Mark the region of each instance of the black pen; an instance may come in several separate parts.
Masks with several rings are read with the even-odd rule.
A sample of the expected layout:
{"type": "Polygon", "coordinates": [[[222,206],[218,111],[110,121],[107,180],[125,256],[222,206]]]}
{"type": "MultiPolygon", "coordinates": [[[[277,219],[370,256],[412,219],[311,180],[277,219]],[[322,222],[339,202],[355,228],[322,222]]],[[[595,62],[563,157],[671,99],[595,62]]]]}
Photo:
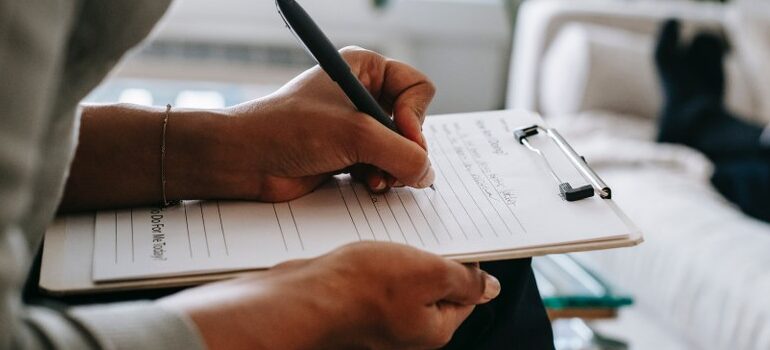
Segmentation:
{"type": "MultiPolygon", "coordinates": [[[[301,6],[294,0],[276,0],[277,9],[287,26],[322,68],[338,85],[355,106],[357,110],[374,118],[383,125],[393,131],[398,133],[397,127],[391,117],[381,108],[379,104],[352,72],[350,66],[346,63],[337,50],[323,32],[301,6]]],[[[429,186],[435,190],[435,186],[429,186]]]]}
{"type": "Polygon", "coordinates": [[[320,66],[340,87],[359,111],[371,116],[383,125],[396,132],[398,131],[393,119],[382,109],[373,97],[352,72],[350,68],[330,41],[303,8],[295,0],[275,0],[279,12],[287,26],[294,34],[320,66]]]}

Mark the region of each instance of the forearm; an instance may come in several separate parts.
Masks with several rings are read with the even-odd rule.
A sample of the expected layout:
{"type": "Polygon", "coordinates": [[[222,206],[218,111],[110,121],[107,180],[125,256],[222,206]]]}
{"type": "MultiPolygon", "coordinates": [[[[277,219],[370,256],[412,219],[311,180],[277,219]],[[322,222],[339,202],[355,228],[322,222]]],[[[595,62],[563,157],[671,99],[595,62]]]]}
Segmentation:
{"type": "MultiPolygon", "coordinates": [[[[157,204],[162,202],[161,167],[161,146],[163,138],[163,124],[166,112],[164,107],[146,107],[125,104],[83,106],[78,147],[70,171],[60,211],[71,211],[101,208],[157,204]]],[[[219,150],[228,147],[226,141],[230,132],[230,118],[228,110],[199,110],[171,109],[165,137],[166,147],[163,164],[165,172],[167,199],[206,199],[226,196],[232,187],[227,176],[227,169],[222,167],[224,160],[219,155],[225,153],[219,150]]]]}

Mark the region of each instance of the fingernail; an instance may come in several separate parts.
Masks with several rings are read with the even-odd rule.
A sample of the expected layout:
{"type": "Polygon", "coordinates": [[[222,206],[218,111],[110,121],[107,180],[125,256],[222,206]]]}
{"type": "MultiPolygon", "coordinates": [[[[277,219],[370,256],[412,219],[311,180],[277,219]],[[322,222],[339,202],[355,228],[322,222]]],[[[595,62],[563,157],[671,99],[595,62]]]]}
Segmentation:
{"type": "Polygon", "coordinates": [[[501,286],[499,280],[493,276],[489,274],[485,274],[485,286],[484,293],[482,297],[482,302],[487,302],[493,299],[498,296],[501,290],[501,286]]]}
{"type": "Polygon", "coordinates": [[[433,169],[429,168],[428,172],[423,176],[423,178],[418,181],[417,186],[419,188],[424,188],[428,187],[434,183],[435,177],[435,173],[433,169]]]}
{"type": "Polygon", "coordinates": [[[386,187],[386,181],[381,177],[377,177],[377,181],[376,183],[372,188],[373,191],[378,192],[383,191],[386,187]]]}
{"type": "Polygon", "coordinates": [[[404,184],[400,181],[396,180],[393,184],[393,187],[398,187],[396,188],[403,187],[404,187],[404,184]]]}

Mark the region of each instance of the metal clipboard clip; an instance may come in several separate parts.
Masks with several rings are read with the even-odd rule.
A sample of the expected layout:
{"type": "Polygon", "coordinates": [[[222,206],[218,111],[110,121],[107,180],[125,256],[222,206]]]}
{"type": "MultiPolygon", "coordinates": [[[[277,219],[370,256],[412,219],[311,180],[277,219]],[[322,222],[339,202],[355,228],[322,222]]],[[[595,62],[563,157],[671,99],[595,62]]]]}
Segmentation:
{"type": "Polygon", "coordinates": [[[611,190],[591,168],[586,162],[583,157],[578,155],[574,150],[556,130],[551,128],[544,128],[538,125],[533,125],[514,130],[514,135],[519,143],[540,156],[552,176],[557,182],[561,196],[568,201],[575,201],[594,196],[594,192],[598,193],[601,198],[606,199],[611,199],[611,190]],[[590,184],[576,188],[572,187],[569,183],[561,180],[554,170],[544,153],[531,145],[527,138],[539,134],[537,133],[542,132],[550,138],[568,158],[572,164],[579,172],[590,184]]]}

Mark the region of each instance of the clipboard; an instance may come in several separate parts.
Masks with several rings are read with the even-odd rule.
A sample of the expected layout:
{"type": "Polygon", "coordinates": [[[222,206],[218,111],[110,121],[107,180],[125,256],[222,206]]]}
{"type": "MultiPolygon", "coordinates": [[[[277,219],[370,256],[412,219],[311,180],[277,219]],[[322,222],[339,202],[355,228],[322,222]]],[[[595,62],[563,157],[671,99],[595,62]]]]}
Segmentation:
{"type": "MultiPolygon", "coordinates": [[[[506,135],[511,139],[506,145],[517,152],[529,152],[533,155],[532,166],[536,166],[535,159],[544,157],[552,165],[557,177],[572,185],[588,181],[592,190],[600,195],[570,201],[563,195],[564,205],[583,207],[590,201],[602,204],[623,227],[624,234],[613,238],[587,242],[576,242],[550,246],[533,245],[520,249],[491,249],[483,253],[451,254],[444,256],[461,262],[484,261],[522,258],[541,255],[635,246],[643,241],[642,234],[614,202],[608,186],[597,186],[581,174],[585,172],[596,174],[587,164],[583,158],[578,156],[580,163],[568,165],[564,160],[577,153],[554,131],[549,131],[542,119],[535,114],[522,111],[497,111],[456,115],[432,116],[433,120],[461,120],[468,118],[475,120],[495,120],[503,118],[516,124],[506,135]],[[525,150],[526,144],[542,153],[525,150]],[[606,196],[598,191],[606,187],[606,196]],[[576,174],[565,174],[570,171],[576,174]],[[584,166],[583,171],[578,165],[584,166]],[[538,133],[533,133],[533,127],[538,133]]],[[[186,286],[235,277],[252,269],[236,269],[198,274],[141,279],[98,282],[93,279],[96,219],[94,214],[81,214],[56,220],[47,230],[43,251],[39,286],[45,293],[58,296],[186,286]]],[[[545,167],[541,164],[540,172],[545,179],[550,176],[545,167]]],[[[543,195],[550,196],[561,192],[546,190],[543,195]]],[[[548,189],[553,189],[553,180],[548,179],[548,189]]],[[[597,175],[598,185],[604,184],[597,175]]]]}

